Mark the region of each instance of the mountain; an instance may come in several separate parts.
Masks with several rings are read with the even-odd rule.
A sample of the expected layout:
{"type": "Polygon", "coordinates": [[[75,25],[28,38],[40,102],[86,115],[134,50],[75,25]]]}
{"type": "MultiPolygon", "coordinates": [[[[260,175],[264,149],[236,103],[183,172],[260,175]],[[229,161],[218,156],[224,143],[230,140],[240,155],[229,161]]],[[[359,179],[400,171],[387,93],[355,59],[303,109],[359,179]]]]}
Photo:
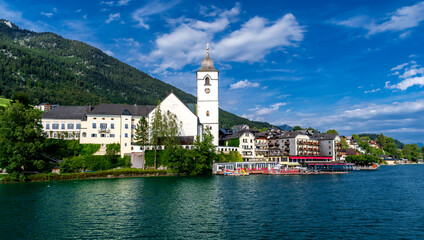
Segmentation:
{"type": "MultiPolygon", "coordinates": [[[[19,91],[26,92],[35,104],[43,102],[62,105],[83,105],[103,103],[137,104],[141,105],[145,104],[156,105],[158,101],[163,99],[171,92],[177,95],[184,103],[196,103],[196,97],[158,79],[154,78],[143,72],[104,53],[100,50],[82,42],[66,39],[54,33],[38,33],[22,29],[7,20],[0,20],[0,96],[10,98],[13,93],[19,91]]],[[[243,124],[260,129],[266,127],[271,127],[270,123],[251,121],[220,109],[220,127],[229,128],[234,125],[243,124]]]]}
{"type": "Polygon", "coordinates": [[[283,131],[290,131],[294,128],[286,124],[283,125],[279,126],[276,126],[281,129],[283,131]]]}

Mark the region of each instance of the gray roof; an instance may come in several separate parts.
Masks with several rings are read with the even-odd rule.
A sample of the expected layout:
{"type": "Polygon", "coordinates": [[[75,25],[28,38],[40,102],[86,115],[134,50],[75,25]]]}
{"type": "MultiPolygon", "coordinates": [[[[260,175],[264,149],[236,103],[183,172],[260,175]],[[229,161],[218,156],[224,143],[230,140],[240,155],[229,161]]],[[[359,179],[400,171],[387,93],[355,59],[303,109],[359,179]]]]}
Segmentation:
{"type": "Polygon", "coordinates": [[[315,134],[311,137],[317,140],[333,140],[339,135],[335,134],[315,134]]]}
{"type": "Polygon", "coordinates": [[[242,130],[241,130],[230,135],[224,136],[221,140],[237,139],[241,137],[244,133],[251,133],[251,131],[249,130],[244,129],[242,130]]]}
{"type": "Polygon", "coordinates": [[[59,106],[49,111],[42,114],[42,119],[78,119],[82,120],[86,118],[85,114],[88,113],[89,107],[87,106],[59,106]]]}
{"type": "Polygon", "coordinates": [[[148,105],[139,105],[141,106],[136,105],[114,104],[100,104],[90,112],[86,114],[92,115],[90,114],[97,115],[123,115],[142,116],[147,116],[152,110],[156,108],[156,106],[148,105]]]}

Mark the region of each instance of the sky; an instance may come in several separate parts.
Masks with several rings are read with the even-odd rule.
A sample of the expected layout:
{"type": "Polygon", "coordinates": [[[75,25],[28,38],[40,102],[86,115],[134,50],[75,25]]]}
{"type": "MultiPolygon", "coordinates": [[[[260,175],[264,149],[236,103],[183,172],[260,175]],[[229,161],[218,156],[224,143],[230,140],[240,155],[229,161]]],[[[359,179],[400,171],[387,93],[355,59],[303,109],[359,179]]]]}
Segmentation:
{"type": "Polygon", "coordinates": [[[293,1],[221,1],[159,0],[153,1],[119,0],[92,1],[0,0],[0,16],[24,28],[39,32],[54,32],[66,38],[83,41],[136,68],[192,94],[196,94],[196,73],[206,52],[206,43],[210,43],[210,55],[219,71],[219,99],[221,108],[251,120],[264,121],[277,125],[287,124],[293,126],[312,127],[323,132],[335,128],[342,136],[357,133],[382,133],[406,143],[423,143],[424,122],[424,1],[395,0],[293,1]]]}

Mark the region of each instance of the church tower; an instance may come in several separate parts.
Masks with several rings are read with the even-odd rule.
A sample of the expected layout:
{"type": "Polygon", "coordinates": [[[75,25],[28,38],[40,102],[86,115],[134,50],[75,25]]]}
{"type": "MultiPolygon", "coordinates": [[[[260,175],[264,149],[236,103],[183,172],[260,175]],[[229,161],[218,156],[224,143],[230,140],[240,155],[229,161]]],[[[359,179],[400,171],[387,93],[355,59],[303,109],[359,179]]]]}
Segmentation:
{"type": "Polygon", "coordinates": [[[213,61],[209,56],[209,45],[208,43],[206,57],[202,60],[201,67],[196,73],[197,77],[197,115],[201,124],[203,125],[205,131],[208,127],[214,138],[212,143],[216,146],[218,146],[219,140],[219,115],[218,92],[218,80],[219,72],[215,69],[213,61]]]}

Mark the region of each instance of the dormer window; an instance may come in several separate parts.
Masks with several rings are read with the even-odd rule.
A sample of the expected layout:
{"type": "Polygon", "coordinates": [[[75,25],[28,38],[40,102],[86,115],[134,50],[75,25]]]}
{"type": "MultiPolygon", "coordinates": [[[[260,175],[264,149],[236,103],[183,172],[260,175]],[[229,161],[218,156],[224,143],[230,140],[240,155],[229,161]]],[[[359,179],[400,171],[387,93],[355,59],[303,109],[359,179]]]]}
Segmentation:
{"type": "Polygon", "coordinates": [[[210,83],[210,79],[211,78],[207,77],[205,79],[205,86],[210,86],[211,84],[210,83]]]}

